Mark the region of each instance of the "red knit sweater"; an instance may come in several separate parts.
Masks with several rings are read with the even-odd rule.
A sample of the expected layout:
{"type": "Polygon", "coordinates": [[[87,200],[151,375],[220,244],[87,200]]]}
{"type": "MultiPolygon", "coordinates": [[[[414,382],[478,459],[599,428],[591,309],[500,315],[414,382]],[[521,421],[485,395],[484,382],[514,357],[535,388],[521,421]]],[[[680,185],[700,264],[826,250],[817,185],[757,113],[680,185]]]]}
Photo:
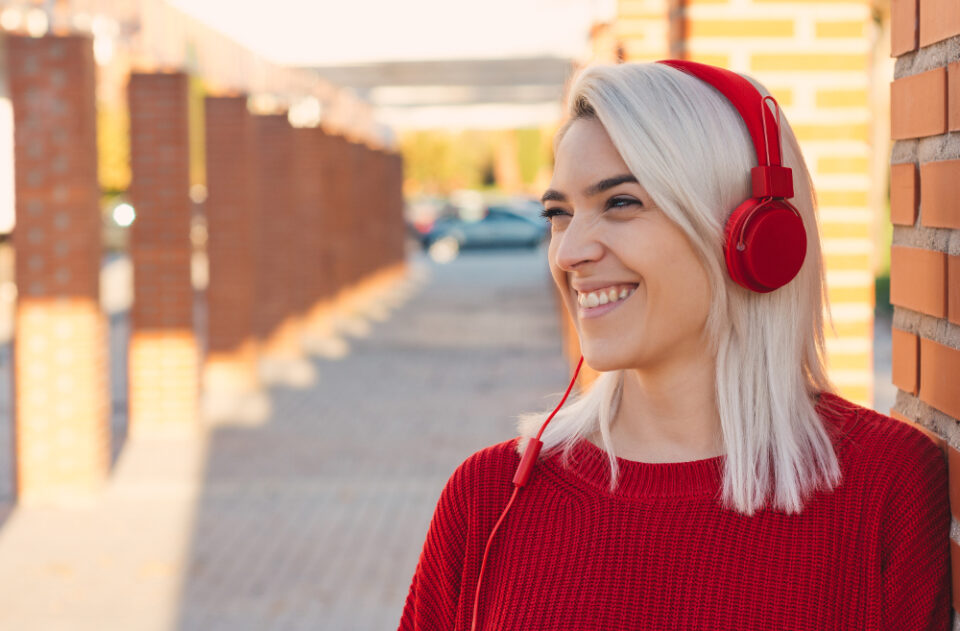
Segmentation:
{"type": "MultiPolygon", "coordinates": [[[[824,392],[816,406],[834,439],[845,480],[832,492],[817,491],[797,516],[764,509],[749,517],[719,507],[723,457],[685,462],[647,463],[619,459],[621,485],[613,496],[607,490],[609,466],[604,452],[585,439],[576,445],[568,469],[563,466],[558,452],[537,463],[530,481],[521,491],[493,540],[481,588],[477,628],[490,631],[699,629],[758,630],[894,629],[947,631],[951,627],[950,520],[946,463],[941,451],[918,429],[824,392]]],[[[512,478],[519,462],[514,438],[472,454],[453,472],[439,498],[400,621],[400,631],[449,631],[469,629],[480,564],[489,533],[512,494],[512,478]]]]}

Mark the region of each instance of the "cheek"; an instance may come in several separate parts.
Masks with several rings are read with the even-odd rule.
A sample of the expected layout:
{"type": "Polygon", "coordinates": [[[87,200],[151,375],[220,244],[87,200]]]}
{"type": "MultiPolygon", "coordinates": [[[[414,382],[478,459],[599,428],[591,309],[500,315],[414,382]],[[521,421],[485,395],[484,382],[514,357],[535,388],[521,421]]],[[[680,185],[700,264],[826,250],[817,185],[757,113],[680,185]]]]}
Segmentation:
{"type": "Polygon", "coordinates": [[[669,294],[669,299],[663,302],[671,305],[669,317],[676,318],[676,322],[686,322],[692,324],[699,324],[705,318],[710,306],[711,288],[707,273],[694,253],[686,248],[682,248],[675,252],[666,265],[669,272],[663,276],[665,283],[661,283],[659,289],[669,294]]]}
{"type": "Polygon", "coordinates": [[[693,249],[683,236],[673,231],[660,231],[655,239],[649,234],[636,237],[630,249],[623,251],[630,253],[624,262],[627,267],[635,271],[641,280],[642,305],[652,326],[659,328],[679,329],[698,324],[709,310],[711,289],[707,273],[693,249]]]}

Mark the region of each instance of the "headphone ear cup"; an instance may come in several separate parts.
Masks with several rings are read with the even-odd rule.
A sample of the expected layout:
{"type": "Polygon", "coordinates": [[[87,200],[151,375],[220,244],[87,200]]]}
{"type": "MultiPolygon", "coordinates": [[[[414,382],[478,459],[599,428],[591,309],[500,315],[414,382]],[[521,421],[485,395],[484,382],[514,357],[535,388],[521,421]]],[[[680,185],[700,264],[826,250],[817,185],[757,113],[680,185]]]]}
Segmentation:
{"type": "Polygon", "coordinates": [[[726,224],[724,251],[728,272],[734,281],[745,288],[761,293],[770,292],[788,283],[800,270],[806,254],[806,233],[798,211],[785,200],[762,200],[750,198],[739,205],[731,214],[726,224]]]}

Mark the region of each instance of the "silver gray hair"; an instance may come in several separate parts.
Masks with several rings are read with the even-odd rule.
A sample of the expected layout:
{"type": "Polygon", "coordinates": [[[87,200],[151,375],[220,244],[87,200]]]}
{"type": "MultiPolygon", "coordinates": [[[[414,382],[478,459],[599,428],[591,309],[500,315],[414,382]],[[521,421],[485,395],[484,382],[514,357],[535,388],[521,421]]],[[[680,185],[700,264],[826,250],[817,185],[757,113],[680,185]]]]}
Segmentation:
{"type": "MultiPolygon", "coordinates": [[[[580,118],[594,118],[602,124],[624,161],[663,213],[686,234],[707,271],[714,296],[703,333],[716,360],[716,396],[725,450],[722,505],[748,515],[768,505],[788,513],[799,513],[807,496],[816,489],[832,489],[841,482],[841,470],[829,435],[814,406],[819,392],[837,393],[825,370],[824,309],[830,317],[812,182],[792,129],[781,113],[784,166],[792,167],[795,195],[790,201],[800,213],[806,229],[807,251],[802,269],[790,283],[771,293],[755,293],[738,285],[728,276],[722,250],[724,223],[732,210],[751,195],[750,170],[757,162],[748,130],[733,105],[709,84],[662,63],[586,66],[571,84],[567,120],[554,137],[555,148],[571,123],[580,118]]],[[[574,444],[599,430],[610,464],[610,490],[615,492],[618,469],[609,429],[622,395],[624,371],[602,372],[590,388],[569,400],[544,431],[541,459],[561,450],[565,461],[574,444]]],[[[516,423],[521,437],[535,437],[548,412],[520,414],[516,423]]],[[[528,441],[518,440],[516,449],[522,454],[528,441]]],[[[770,92],[750,79],[764,96],[770,92]]]]}

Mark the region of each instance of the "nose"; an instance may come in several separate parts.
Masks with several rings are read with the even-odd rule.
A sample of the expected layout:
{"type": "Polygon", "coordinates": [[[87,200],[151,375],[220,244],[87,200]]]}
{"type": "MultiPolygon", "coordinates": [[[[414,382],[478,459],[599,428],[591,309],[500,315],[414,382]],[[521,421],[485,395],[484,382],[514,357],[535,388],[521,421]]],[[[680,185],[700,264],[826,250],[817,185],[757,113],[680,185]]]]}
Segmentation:
{"type": "Polygon", "coordinates": [[[559,239],[554,252],[555,261],[558,267],[565,271],[570,272],[576,270],[585,262],[598,260],[602,256],[603,250],[603,245],[591,227],[585,223],[578,221],[575,215],[563,231],[553,235],[552,239],[559,239]]]}

